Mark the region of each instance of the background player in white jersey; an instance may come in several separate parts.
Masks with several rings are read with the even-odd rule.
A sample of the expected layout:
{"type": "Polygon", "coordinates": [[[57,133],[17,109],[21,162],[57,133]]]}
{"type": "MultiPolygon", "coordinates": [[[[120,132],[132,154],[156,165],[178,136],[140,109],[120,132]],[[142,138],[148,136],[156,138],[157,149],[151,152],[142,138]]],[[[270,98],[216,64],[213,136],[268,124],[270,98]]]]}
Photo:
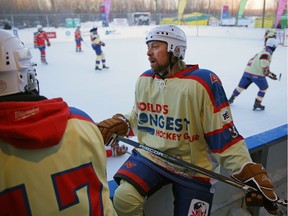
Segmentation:
{"type": "Polygon", "coordinates": [[[102,136],[96,125],[87,114],[76,108],[70,107],[60,98],[49,99],[39,95],[38,81],[36,77],[36,72],[31,61],[31,53],[16,37],[4,30],[0,30],[0,168],[0,215],[55,215],[62,216],[81,215],[110,216],[117,215],[111,202],[106,175],[106,154],[102,136]]]}
{"type": "MultiPolygon", "coordinates": [[[[219,77],[211,71],[199,68],[198,65],[185,65],[184,59],[187,46],[185,33],[175,25],[160,25],[150,31],[145,39],[148,49],[147,53],[151,68],[142,74],[137,80],[135,94],[135,103],[131,112],[126,115],[118,114],[97,124],[106,144],[113,133],[130,136],[136,134],[140,143],[185,161],[199,166],[209,170],[215,171],[219,164],[233,172],[233,177],[248,184],[257,185],[261,192],[257,193],[247,194],[246,200],[248,205],[263,205],[271,214],[276,214],[277,208],[276,202],[277,197],[273,190],[273,185],[261,164],[252,163],[245,141],[236,128],[233,121],[229,104],[219,77]]],[[[171,183],[174,197],[174,215],[178,216],[198,214],[205,215],[210,214],[213,197],[213,187],[211,179],[199,173],[189,173],[177,166],[143,149],[134,149],[132,154],[117,172],[114,177],[119,186],[115,191],[114,200],[114,206],[119,216],[136,216],[143,215],[143,207],[145,200],[165,184],[171,183]]]]}
{"type": "Polygon", "coordinates": [[[106,60],[105,55],[102,49],[102,46],[105,46],[105,43],[102,41],[101,40],[97,30],[99,29],[97,27],[93,27],[90,31],[90,37],[92,45],[92,47],[96,54],[95,69],[96,70],[101,70],[100,65],[101,61],[102,63],[102,67],[103,69],[107,69],[110,68],[106,66],[106,60]]]}
{"type": "Polygon", "coordinates": [[[267,76],[273,80],[277,80],[277,76],[270,71],[270,66],[272,59],[273,52],[276,50],[278,43],[277,39],[273,38],[269,38],[266,43],[265,48],[252,57],[247,64],[247,65],[238,85],[233,92],[229,100],[229,103],[232,104],[237,96],[244,90],[248,88],[253,82],[258,86],[259,90],[256,98],[254,103],[253,110],[264,110],[266,107],[261,104],[269,86],[266,78],[267,76]]]}

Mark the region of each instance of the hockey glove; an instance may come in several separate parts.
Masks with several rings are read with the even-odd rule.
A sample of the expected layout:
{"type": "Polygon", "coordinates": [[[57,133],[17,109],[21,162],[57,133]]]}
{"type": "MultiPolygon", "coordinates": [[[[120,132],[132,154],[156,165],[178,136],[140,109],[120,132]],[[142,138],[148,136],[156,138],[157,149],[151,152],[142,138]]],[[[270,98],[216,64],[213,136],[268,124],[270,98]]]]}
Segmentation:
{"type": "Polygon", "coordinates": [[[111,138],[114,133],[124,136],[128,134],[130,130],[130,124],[128,120],[121,114],[116,114],[111,118],[104,120],[97,124],[98,127],[103,137],[105,146],[106,145],[108,145],[111,138]]]}
{"type": "Polygon", "coordinates": [[[119,145],[118,143],[112,146],[111,147],[112,153],[112,157],[115,157],[120,156],[124,154],[128,151],[128,147],[124,145],[120,146],[119,145]]]}
{"type": "Polygon", "coordinates": [[[260,164],[249,162],[250,163],[245,163],[239,171],[232,174],[233,178],[242,182],[259,190],[257,191],[259,192],[251,192],[247,194],[245,199],[247,206],[257,206],[261,207],[264,206],[264,207],[270,214],[275,215],[277,214],[278,205],[274,202],[278,199],[273,189],[273,185],[269,178],[268,174],[267,173],[261,164],[260,164]]]}
{"type": "Polygon", "coordinates": [[[103,47],[107,45],[103,42],[101,42],[101,46],[103,46],[103,47]]]}
{"type": "Polygon", "coordinates": [[[107,150],[106,151],[106,156],[109,157],[117,157],[123,155],[128,151],[128,147],[124,145],[120,146],[119,145],[117,142],[115,145],[114,143],[112,147],[111,145],[111,149],[107,150]]]}
{"type": "Polygon", "coordinates": [[[48,40],[47,45],[49,48],[51,45],[51,44],[48,40]]]}
{"type": "Polygon", "coordinates": [[[277,80],[278,79],[276,74],[275,74],[271,72],[268,74],[268,77],[272,79],[273,80],[277,80]]]}

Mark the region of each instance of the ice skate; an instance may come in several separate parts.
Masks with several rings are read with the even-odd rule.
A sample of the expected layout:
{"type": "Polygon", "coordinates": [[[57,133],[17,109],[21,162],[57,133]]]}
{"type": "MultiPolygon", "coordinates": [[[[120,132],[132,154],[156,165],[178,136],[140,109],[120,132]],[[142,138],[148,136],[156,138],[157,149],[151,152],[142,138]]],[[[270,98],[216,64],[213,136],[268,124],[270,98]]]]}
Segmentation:
{"type": "Polygon", "coordinates": [[[45,60],[41,60],[41,61],[43,64],[47,64],[49,63],[45,60]]]}
{"type": "Polygon", "coordinates": [[[103,70],[97,66],[96,65],[95,70],[103,70]]]}
{"type": "Polygon", "coordinates": [[[109,69],[109,67],[105,65],[103,65],[103,69],[109,69]]]}
{"type": "Polygon", "coordinates": [[[253,108],[254,111],[257,110],[263,111],[265,108],[266,107],[260,104],[262,103],[256,100],[258,99],[255,99],[255,102],[253,108]]]}

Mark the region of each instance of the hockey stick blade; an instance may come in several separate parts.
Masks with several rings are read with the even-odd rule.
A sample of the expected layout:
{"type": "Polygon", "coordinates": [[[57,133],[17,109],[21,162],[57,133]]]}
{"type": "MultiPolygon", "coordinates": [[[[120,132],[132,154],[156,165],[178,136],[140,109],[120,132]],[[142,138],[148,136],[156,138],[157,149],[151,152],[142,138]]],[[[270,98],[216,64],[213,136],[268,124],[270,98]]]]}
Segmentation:
{"type": "MultiPolygon", "coordinates": [[[[119,135],[114,134],[112,140],[111,138],[110,142],[114,142],[116,140],[121,141],[132,146],[136,148],[142,149],[151,153],[170,162],[178,165],[207,176],[213,179],[220,181],[238,188],[243,190],[246,193],[255,191],[259,191],[257,189],[248,185],[244,183],[228,177],[214,172],[203,168],[198,166],[179,159],[169,155],[156,149],[143,145],[137,142],[119,135]]],[[[288,206],[288,204],[287,200],[282,199],[278,197],[278,199],[276,203],[286,206],[288,206]]]]}
{"type": "Polygon", "coordinates": [[[279,76],[278,80],[280,81],[281,79],[282,73],[280,73],[279,76]]]}

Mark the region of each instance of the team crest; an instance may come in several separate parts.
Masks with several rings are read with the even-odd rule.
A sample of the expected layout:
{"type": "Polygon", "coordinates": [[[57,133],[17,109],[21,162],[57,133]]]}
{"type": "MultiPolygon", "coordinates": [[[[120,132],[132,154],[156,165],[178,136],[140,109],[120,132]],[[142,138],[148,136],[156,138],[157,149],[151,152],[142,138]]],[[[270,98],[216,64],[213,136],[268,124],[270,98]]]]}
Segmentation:
{"type": "Polygon", "coordinates": [[[216,82],[218,82],[221,86],[222,84],[220,80],[216,75],[212,74],[210,74],[210,79],[212,84],[216,82]]]}
{"type": "Polygon", "coordinates": [[[209,208],[209,203],[206,202],[201,200],[196,199],[192,199],[190,206],[189,211],[187,216],[208,216],[209,208]]]}
{"type": "Polygon", "coordinates": [[[125,162],[124,166],[128,167],[126,168],[131,168],[137,165],[133,163],[132,163],[128,160],[129,161],[125,162]]]}

